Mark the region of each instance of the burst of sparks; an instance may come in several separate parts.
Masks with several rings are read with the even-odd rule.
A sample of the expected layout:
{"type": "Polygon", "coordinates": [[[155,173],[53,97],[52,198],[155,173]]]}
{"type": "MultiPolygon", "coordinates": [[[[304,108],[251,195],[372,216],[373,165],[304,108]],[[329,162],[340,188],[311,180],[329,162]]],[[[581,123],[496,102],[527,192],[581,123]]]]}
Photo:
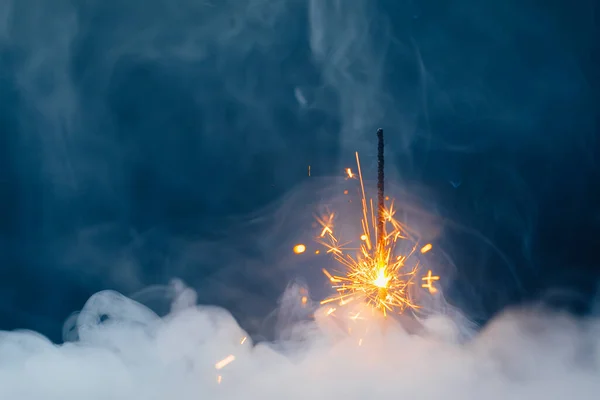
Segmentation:
{"type": "MultiPolygon", "coordinates": [[[[344,273],[332,274],[323,268],[324,273],[331,283],[337,294],[321,302],[323,304],[338,302],[342,305],[359,298],[365,299],[367,303],[382,311],[385,316],[389,312],[401,313],[408,309],[420,308],[413,301],[409,292],[409,287],[415,284],[415,278],[421,267],[419,261],[412,258],[413,254],[418,251],[424,254],[433,247],[430,243],[419,248],[418,240],[398,221],[394,218],[395,212],[393,200],[383,211],[383,231],[378,227],[375,209],[372,198],[367,201],[358,154],[356,152],[357,175],[350,168],[346,169],[347,179],[358,178],[360,183],[362,207],[361,225],[362,229],[358,248],[350,248],[348,243],[341,243],[339,238],[334,234],[334,213],[317,219],[322,228],[317,239],[327,250],[345,269],[344,273]],[[397,254],[396,245],[401,241],[408,241],[410,245],[404,254],[397,254]]],[[[433,293],[437,291],[432,282],[440,278],[433,276],[429,270],[428,276],[422,279],[426,282],[421,286],[433,293]]],[[[336,308],[330,308],[326,314],[331,314],[336,308]]]]}

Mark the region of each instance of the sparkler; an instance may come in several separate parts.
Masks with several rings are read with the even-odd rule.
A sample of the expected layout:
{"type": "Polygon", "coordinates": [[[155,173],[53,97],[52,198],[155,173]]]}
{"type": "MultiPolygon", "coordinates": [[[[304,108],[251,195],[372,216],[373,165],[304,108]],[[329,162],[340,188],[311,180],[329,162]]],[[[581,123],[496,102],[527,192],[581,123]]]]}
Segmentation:
{"type": "MultiPolygon", "coordinates": [[[[394,200],[387,208],[385,203],[387,199],[384,194],[384,150],[383,129],[377,129],[378,145],[377,205],[376,212],[372,199],[367,200],[358,153],[356,153],[357,170],[361,193],[361,231],[359,248],[346,247],[350,243],[342,243],[334,233],[334,213],[317,219],[322,228],[317,240],[345,269],[345,273],[332,274],[325,269],[323,271],[337,293],[320,304],[336,302],[343,305],[355,300],[362,299],[368,304],[382,311],[385,316],[388,312],[397,313],[418,309],[419,305],[414,301],[409,290],[415,283],[416,277],[422,266],[419,260],[413,257],[418,250],[424,254],[432,248],[431,244],[420,246],[418,239],[402,224],[395,217],[394,200]],[[398,251],[397,246],[400,242],[409,243],[408,251],[398,251]],[[355,249],[355,255],[350,253],[355,249]]],[[[433,294],[437,291],[432,282],[440,279],[432,275],[430,270],[421,286],[433,294]]],[[[346,171],[348,178],[356,178],[349,167],[346,171]]]]}
{"type": "MultiPolygon", "coordinates": [[[[407,310],[414,310],[420,307],[412,298],[409,289],[418,280],[417,275],[421,268],[420,262],[413,256],[418,252],[425,254],[433,248],[431,244],[420,245],[415,235],[395,218],[394,200],[386,207],[387,198],[384,191],[384,146],[383,129],[377,129],[378,145],[377,206],[375,209],[372,199],[367,200],[358,151],[356,154],[357,174],[353,173],[350,167],[345,170],[349,179],[359,179],[361,196],[361,228],[360,243],[354,256],[349,252],[354,249],[345,246],[350,243],[341,243],[338,237],[334,235],[334,213],[317,219],[323,229],[317,239],[327,250],[345,269],[345,273],[331,274],[324,268],[323,272],[330,281],[337,294],[321,302],[322,305],[337,302],[342,306],[356,300],[363,299],[369,305],[382,311],[384,317],[389,312],[401,313],[407,310]],[[397,245],[401,242],[409,243],[408,251],[397,251],[397,245]]],[[[429,270],[427,274],[421,278],[421,286],[432,294],[438,292],[433,283],[440,279],[429,270]]],[[[220,371],[236,360],[235,355],[231,354],[215,364],[215,370],[220,371]]],[[[294,254],[302,254],[308,249],[304,244],[298,244],[293,247],[294,254]]],[[[326,316],[334,315],[338,308],[328,305],[324,311],[326,316]]],[[[301,305],[306,306],[308,299],[306,291],[301,291],[301,305]]],[[[361,319],[360,312],[348,318],[353,321],[361,319]]],[[[217,376],[217,383],[221,384],[223,378],[220,372],[217,376]]],[[[247,340],[247,336],[239,341],[242,346],[247,340]]],[[[362,346],[363,340],[362,336],[358,341],[358,346],[362,346]]],[[[346,189],[343,194],[349,194],[346,189]]]]}

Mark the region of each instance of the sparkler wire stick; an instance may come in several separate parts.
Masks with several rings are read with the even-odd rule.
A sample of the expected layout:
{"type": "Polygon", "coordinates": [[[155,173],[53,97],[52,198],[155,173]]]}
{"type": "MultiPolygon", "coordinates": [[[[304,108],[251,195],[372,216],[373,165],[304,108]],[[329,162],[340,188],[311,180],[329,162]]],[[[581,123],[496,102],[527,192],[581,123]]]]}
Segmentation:
{"type": "Polygon", "coordinates": [[[385,234],[385,215],[384,192],[384,146],[383,129],[379,128],[377,131],[378,143],[378,164],[377,187],[377,193],[378,199],[377,230],[378,234],[377,241],[377,246],[380,251],[384,248],[385,234]]]}

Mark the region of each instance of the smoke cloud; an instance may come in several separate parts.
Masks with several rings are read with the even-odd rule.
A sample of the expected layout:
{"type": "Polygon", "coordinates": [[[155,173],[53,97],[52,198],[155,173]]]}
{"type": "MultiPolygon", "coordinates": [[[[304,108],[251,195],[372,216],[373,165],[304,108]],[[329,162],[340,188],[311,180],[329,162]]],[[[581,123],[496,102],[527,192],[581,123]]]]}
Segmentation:
{"type": "Polygon", "coordinates": [[[452,399],[564,399],[568,397],[594,399],[598,389],[599,322],[595,320],[580,321],[564,316],[552,316],[537,312],[508,312],[496,319],[473,340],[461,344],[457,325],[449,318],[437,317],[424,321],[424,329],[420,335],[410,335],[392,319],[382,320],[362,310],[338,310],[339,314],[326,315],[327,309],[315,309],[315,322],[298,325],[286,342],[253,344],[229,313],[222,309],[190,306],[190,297],[181,299],[170,315],[162,319],[145,307],[114,292],[100,292],[89,300],[73,325],[80,339],[57,347],[40,335],[30,332],[2,332],[0,343],[0,396],[13,399],[128,399],[259,398],[263,399],[304,398],[328,399],[332,398],[361,399],[383,396],[429,399],[441,397],[452,399]],[[366,319],[350,319],[346,315],[363,311],[366,319]]]}

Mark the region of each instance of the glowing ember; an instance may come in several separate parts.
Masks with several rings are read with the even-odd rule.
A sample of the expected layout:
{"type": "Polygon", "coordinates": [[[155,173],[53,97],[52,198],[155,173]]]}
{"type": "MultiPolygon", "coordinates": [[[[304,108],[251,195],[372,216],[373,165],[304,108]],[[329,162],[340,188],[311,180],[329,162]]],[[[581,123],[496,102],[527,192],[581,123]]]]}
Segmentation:
{"type": "Polygon", "coordinates": [[[422,247],[420,251],[421,251],[422,254],[424,254],[432,249],[432,245],[430,244],[426,244],[426,245],[422,247]]]}
{"type": "MultiPolygon", "coordinates": [[[[408,309],[415,309],[419,306],[414,304],[409,293],[409,287],[414,285],[415,277],[420,268],[420,263],[412,257],[419,249],[419,243],[394,216],[395,212],[393,200],[386,208],[383,195],[383,184],[380,185],[379,207],[374,207],[372,198],[367,202],[358,153],[356,153],[357,170],[362,196],[362,215],[361,222],[362,232],[354,255],[348,252],[352,248],[346,247],[348,243],[342,244],[334,234],[334,213],[317,219],[322,228],[317,241],[326,247],[327,251],[345,268],[345,273],[332,274],[323,268],[323,273],[327,276],[337,294],[321,302],[323,304],[338,302],[342,305],[362,297],[368,304],[382,311],[385,316],[389,312],[401,313],[408,309]],[[396,244],[401,241],[409,241],[409,250],[404,254],[396,254],[396,244]]],[[[422,279],[427,282],[421,286],[434,294],[437,290],[432,283],[440,278],[436,276],[432,276],[430,270],[428,276],[422,279]]],[[[425,253],[433,247],[430,243],[420,248],[420,253],[425,253]]],[[[346,172],[349,179],[355,176],[349,167],[346,172]]],[[[330,308],[325,314],[331,314],[336,308],[330,308]]]]}
{"type": "Polygon", "coordinates": [[[228,356],[222,360],[216,363],[215,366],[216,369],[219,370],[223,368],[235,360],[235,356],[231,355],[228,356]]]}
{"type": "Polygon", "coordinates": [[[299,254],[304,253],[306,250],[306,246],[303,244],[296,244],[293,249],[294,253],[299,254]]]}
{"type": "Polygon", "coordinates": [[[439,280],[439,276],[432,276],[432,272],[428,270],[428,274],[424,277],[423,276],[422,280],[427,282],[421,286],[424,288],[426,288],[431,292],[429,293],[433,293],[437,292],[437,289],[432,285],[434,281],[439,280]]]}

